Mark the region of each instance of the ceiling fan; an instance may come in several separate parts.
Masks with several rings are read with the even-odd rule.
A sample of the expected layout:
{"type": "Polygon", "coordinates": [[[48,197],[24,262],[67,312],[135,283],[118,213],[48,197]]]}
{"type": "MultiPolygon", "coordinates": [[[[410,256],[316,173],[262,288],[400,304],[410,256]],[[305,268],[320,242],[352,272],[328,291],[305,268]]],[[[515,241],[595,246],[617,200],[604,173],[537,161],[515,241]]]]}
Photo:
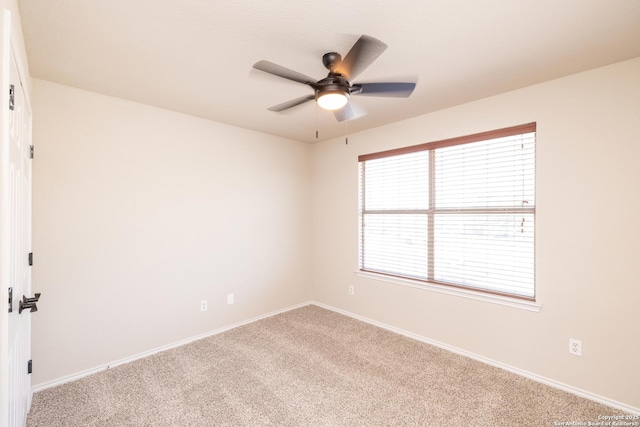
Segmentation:
{"type": "Polygon", "coordinates": [[[416,86],[415,82],[350,83],[350,80],[356,77],[375,61],[387,48],[386,44],[370,36],[362,35],[343,59],[339,53],[330,52],[323,55],[322,63],[329,71],[328,76],[316,82],[313,78],[265,60],[260,61],[252,65],[255,69],[310,86],[314,90],[313,94],[293,99],[271,107],[267,110],[278,112],[300,105],[308,101],[315,100],[320,107],[327,110],[332,110],[338,121],[349,120],[362,116],[348,104],[351,95],[357,95],[406,98],[410,96],[416,86]]]}

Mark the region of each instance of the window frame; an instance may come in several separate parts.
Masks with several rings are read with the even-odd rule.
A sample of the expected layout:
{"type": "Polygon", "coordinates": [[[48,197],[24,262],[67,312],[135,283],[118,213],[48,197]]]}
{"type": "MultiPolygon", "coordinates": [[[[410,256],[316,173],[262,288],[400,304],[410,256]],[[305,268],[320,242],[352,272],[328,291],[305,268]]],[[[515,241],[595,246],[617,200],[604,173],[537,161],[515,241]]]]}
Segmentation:
{"type": "MultiPolygon", "coordinates": [[[[447,289],[456,290],[464,294],[478,294],[500,299],[514,299],[526,304],[536,303],[537,291],[535,276],[535,223],[536,205],[524,207],[503,207],[438,209],[434,207],[435,187],[434,180],[430,177],[429,182],[429,208],[417,210],[386,210],[384,214],[403,213],[419,213],[427,216],[428,232],[427,238],[429,255],[428,264],[428,279],[378,271],[364,268],[363,258],[364,236],[364,215],[377,212],[373,210],[367,212],[364,199],[365,195],[364,168],[367,161],[423,151],[428,151],[430,176],[433,173],[434,159],[433,150],[518,135],[537,132],[537,122],[530,122],[525,124],[453,138],[411,146],[371,153],[358,156],[358,162],[360,170],[359,203],[359,258],[358,273],[364,277],[377,276],[386,277],[396,283],[409,284],[413,283],[431,285],[437,289],[447,289]],[[501,291],[434,280],[434,219],[436,215],[446,213],[515,214],[529,214],[533,216],[533,257],[532,264],[533,280],[532,284],[533,296],[515,294],[501,291]]],[[[534,136],[534,156],[533,171],[535,180],[536,165],[535,146],[538,135],[534,136]]]]}

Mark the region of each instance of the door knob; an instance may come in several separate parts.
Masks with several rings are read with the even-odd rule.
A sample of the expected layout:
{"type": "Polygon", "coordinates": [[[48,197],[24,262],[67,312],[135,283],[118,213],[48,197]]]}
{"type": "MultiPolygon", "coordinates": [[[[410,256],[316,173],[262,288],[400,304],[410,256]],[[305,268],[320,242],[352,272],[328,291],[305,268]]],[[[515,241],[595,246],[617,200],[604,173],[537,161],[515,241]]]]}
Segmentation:
{"type": "Polygon", "coordinates": [[[37,305],[36,304],[38,301],[41,295],[41,293],[35,293],[33,298],[27,298],[27,297],[23,295],[23,297],[21,301],[19,301],[19,314],[21,314],[23,310],[25,310],[29,309],[31,313],[38,311],[37,305]]]}

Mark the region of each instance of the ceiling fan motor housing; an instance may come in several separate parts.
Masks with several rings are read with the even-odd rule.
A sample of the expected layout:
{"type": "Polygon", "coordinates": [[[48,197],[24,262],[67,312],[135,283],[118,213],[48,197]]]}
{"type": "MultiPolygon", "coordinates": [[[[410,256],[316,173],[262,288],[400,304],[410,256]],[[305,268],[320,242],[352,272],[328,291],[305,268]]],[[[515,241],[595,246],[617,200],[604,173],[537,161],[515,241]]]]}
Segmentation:
{"type": "Polygon", "coordinates": [[[329,73],[329,76],[317,82],[316,87],[316,99],[321,96],[325,94],[334,93],[341,94],[349,98],[350,94],[350,84],[345,78],[338,74],[329,73]]]}

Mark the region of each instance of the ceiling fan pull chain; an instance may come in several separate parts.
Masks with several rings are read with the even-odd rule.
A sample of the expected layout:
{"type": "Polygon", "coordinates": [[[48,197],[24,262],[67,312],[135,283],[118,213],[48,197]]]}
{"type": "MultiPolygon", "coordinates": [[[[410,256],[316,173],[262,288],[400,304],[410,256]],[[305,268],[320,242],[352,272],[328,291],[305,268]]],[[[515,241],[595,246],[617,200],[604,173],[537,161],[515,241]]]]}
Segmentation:
{"type": "Polygon", "coordinates": [[[345,145],[348,145],[348,133],[349,135],[348,127],[349,119],[345,120],[346,124],[345,125],[346,129],[345,140],[345,145]]]}

